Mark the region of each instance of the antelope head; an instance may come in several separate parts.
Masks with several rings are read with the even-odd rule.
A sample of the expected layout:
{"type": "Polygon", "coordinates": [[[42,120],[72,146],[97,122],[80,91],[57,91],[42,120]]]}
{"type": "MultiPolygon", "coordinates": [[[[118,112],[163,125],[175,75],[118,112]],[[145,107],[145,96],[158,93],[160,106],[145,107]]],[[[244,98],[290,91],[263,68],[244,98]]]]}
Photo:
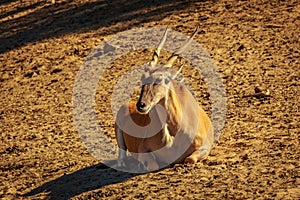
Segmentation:
{"type": "Polygon", "coordinates": [[[148,63],[148,65],[145,69],[145,71],[141,79],[142,83],[142,87],[139,99],[136,105],[137,110],[142,114],[147,114],[151,110],[154,105],[158,104],[161,100],[166,99],[169,92],[171,83],[176,77],[180,72],[183,66],[182,66],[175,74],[171,68],[173,64],[177,58],[189,45],[198,31],[198,26],[192,36],[188,39],[184,45],[175,52],[172,55],[167,61],[166,65],[158,66],[157,68],[158,59],[162,48],[166,40],[168,28],[165,32],[159,44],[152,57],[152,61],[148,63]]]}

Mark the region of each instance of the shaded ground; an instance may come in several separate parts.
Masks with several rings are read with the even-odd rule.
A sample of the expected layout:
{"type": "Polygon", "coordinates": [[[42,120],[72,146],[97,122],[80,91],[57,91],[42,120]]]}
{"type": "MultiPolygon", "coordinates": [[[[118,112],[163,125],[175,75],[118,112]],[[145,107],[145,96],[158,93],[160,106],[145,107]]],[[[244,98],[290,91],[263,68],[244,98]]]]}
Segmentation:
{"type": "MultiPolygon", "coordinates": [[[[48,1],[16,1],[0,1],[0,63],[1,106],[0,110],[1,128],[0,197],[6,199],[41,199],[45,198],[60,199],[98,199],[102,197],[113,199],[193,199],[296,199],[300,197],[299,157],[300,153],[299,146],[299,48],[300,6],[297,1],[179,1],[112,1],[58,1],[54,6],[48,1]],[[167,27],[186,34],[191,33],[199,22],[202,30],[195,38],[211,55],[222,75],[227,95],[227,118],[219,143],[204,162],[192,166],[178,165],[153,173],[140,175],[118,172],[111,169],[95,169],[94,165],[99,162],[89,154],[80,140],[74,125],[72,115],[72,93],[75,77],[85,57],[102,41],[118,32],[134,28],[154,26],[167,27]],[[270,97],[259,98],[246,96],[255,93],[255,87],[270,91],[270,97]]],[[[108,109],[111,90],[120,68],[129,69],[135,63],[145,63],[149,58],[141,56],[137,59],[132,53],[122,67],[122,61],[116,61],[106,79],[97,91],[97,112],[101,123],[108,135],[112,134],[113,119],[108,109]]],[[[193,82],[200,77],[184,68],[183,74],[195,84],[193,86],[199,99],[209,113],[209,101],[206,95],[202,95],[203,81],[193,82]]],[[[144,56],[149,56],[151,51],[144,51],[144,56]]]]}

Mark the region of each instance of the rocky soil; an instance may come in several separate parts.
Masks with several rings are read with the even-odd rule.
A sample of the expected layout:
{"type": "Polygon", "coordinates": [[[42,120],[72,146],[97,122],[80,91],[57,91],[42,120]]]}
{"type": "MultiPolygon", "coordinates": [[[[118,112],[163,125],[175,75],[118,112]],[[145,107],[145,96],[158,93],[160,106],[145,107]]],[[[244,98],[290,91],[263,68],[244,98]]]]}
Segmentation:
{"type": "MultiPolygon", "coordinates": [[[[298,0],[253,0],[249,1],[217,0],[189,1],[153,0],[149,1],[59,0],[53,5],[50,0],[21,1],[17,0],[10,1],[6,0],[0,2],[0,121],[1,142],[0,149],[0,199],[300,199],[300,191],[299,162],[300,158],[299,137],[300,128],[299,119],[300,74],[299,65],[300,5],[298,0]],[[199,23],[201,32],[194,38],[211,55],[221,75],[226,90],[227,104],[226,122],[218,143],[206,160],[194,165],[179,164],[156,172],[144,174],[132,174],[110,169],[99,169],[94,167],[100,162],[89,153],[79,136],[73,119],[72,98],[75,78],[86,57],[105,40],[120,32],[142,27],[166,27],[189,36],[199,23]],[[269,91],[269,95],[258,96],[260,91],[264,92],[269,91]]],[[[119,76],[135,66],[145,63],[151,58],[151,50],[141,50],[129,54],[115,61],[100,81],[96,94],[96,110],[99,122],[107,136],[114,142],[113,129],[114,120],[110,108],[110,100],[113,88],[119,76]]],[[[193,72],[187,66],[182,73],[191,84],[199,103],[210,113],[210,101],[205,84],[200,75],[193,72]]],[[[180,66],[182,59],[176,63],[175,68],[180,66]]]]}

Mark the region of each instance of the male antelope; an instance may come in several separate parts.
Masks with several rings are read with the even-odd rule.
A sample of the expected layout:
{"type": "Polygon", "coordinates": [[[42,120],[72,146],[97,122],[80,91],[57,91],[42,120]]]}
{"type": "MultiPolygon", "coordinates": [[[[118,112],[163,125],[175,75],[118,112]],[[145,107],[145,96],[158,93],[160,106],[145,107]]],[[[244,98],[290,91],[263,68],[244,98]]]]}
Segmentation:
{"type": "Polygon", "coordinates": [[[153,55],[152,60],[148,65],[142,77],[142,84],[140,96],[137,102],[130,101],[127,105],[123,105],[118,112],[115,127],[115,132],[119,148],[118,167],[125,166],[126,151],[131,152],[135,158],[139,161],[146,171],[154,171],[159,169],[159,163],[195,163],[208,155],[213,145],[214,137],[213,130],[210,119],[205,112],[197,103],[193,96],[184,84],[175,80],[181,69],[173,74],[171,67],[176,59],[189,45],[192,41],[198,30],[197,28],[190,39],[169,58],[165,65],[157,67],[158,58],[167,36],[167,29],[165,32],[158,46],[153,55]],[[140,137],[129,132],[132,122],[141,127],[139,130],[140,137]],[[147,136],[151,131],[150,122],[162,127],[157,133],[147,136]],[[166,111],[165,124],[163,120],[163,113],[159,106],[166,111]]]}

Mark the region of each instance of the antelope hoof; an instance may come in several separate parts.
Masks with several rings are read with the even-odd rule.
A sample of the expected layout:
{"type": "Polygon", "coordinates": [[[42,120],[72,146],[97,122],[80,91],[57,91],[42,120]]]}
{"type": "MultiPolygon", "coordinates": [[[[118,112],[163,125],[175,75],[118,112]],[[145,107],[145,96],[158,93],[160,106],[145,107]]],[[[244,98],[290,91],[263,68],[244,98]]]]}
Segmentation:
{"type": "Polygon", "coordinates": [[[144,169],[145,170],[149,172],[154,171],[160,170],[159,169],[159,165],[154,161],[150,163],[148,162],[146,162],[142,163],[142,165],[144,169]]]}
{"type": "Polygon", "coordinates": [[[145,170],[149,172],[152,171],[157,171],[159,168],[159,166],[155,158],[155,155],[153,153],[149,153],[146,155],[140,156],[138,159],[142,167],[145,170]]]}
{"type": "Polygon", "coordinates": [[[191,157],[187,157],[184,161],[184,164],[193,164],[197,163],[197,158],[193,157],[189,156],[191,157]]]}
{"type": "Polygon", "coordinates": [[[117,168],[125,168],[126,166],[126,164],[124,159],[118,159],[117,162],[117,168]]]}

